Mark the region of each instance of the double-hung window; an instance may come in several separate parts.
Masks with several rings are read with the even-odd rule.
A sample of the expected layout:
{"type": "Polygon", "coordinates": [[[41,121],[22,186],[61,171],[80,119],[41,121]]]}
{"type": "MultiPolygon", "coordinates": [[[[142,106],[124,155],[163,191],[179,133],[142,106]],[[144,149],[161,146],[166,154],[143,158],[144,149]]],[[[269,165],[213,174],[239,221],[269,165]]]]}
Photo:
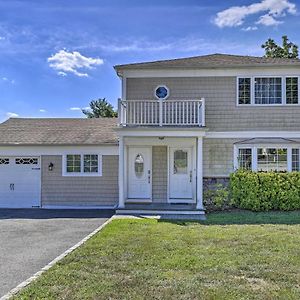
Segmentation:
{"type": "Polygon", "coordinates": [[[102,158],[101,155],[97,154],[67,154],[64,156],[63,169],[63,175],[66,176],[101,176],[101,162],[102,158]]]}
{"type": "Polygon", "coordinates": [[[299,77],[295,76],[289,76],[269,77],[256,76],[252,77],[242,77],[238,78],[237,83],[238,105],[284,105],[299,104],[299,77]]]}

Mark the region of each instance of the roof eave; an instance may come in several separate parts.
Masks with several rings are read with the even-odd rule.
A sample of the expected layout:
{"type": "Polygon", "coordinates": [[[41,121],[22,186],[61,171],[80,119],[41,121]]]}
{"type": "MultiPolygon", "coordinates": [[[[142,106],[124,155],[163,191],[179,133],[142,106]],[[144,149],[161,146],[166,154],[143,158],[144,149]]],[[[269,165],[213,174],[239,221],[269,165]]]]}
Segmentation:
{"type": "Polygon", "coordinates": [[[178,69],[187,70],[185,69],[194,70],[198,70],[202,69],[206,70],[209,69],[213,70],[228,69],[237,69],[250,68],[254,69],[259,68],[299,68],[300,70],[300,64],[294,64],[296,65],[289,64],[285,65],[281,64],[271,64],[259,65],[249,64],[246,64],[242,65],[234,65],[212,66],[208,66],[210,65],[204,66],[194,67],[193,65],[192,67],[186,66],[167,66],[169,67],[161,66],[162,67],[156,66],[133,66],[135,65],[129,66],[126,65],[122,66],[118,66],[118,68],[115,68],[116,72],[119,77],[123,77],[123,72],[126,71],[133,71],[150,70],[148,71],[155,70],[180,70],[178,69]]]}

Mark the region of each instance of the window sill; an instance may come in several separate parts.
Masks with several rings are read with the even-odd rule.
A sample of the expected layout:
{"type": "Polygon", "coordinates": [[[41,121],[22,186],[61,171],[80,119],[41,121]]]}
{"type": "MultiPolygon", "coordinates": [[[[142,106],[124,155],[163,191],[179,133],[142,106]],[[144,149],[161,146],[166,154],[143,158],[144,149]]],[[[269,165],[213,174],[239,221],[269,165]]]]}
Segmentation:
{"type": "Polygon", "coordinates": [[[103,175],[100,173],[94,173],[90,174],[80,173],[63,173],[62,176],[65,177],[100,177],[103,175]]]}
{"type": "Polygon", "coordinates": [[[246,108],[253,107],[293,107],[297,106],[296,107],[300,106],[300,104],[238,104],[235,106],[240,107],[248,107],[246,108]]]}

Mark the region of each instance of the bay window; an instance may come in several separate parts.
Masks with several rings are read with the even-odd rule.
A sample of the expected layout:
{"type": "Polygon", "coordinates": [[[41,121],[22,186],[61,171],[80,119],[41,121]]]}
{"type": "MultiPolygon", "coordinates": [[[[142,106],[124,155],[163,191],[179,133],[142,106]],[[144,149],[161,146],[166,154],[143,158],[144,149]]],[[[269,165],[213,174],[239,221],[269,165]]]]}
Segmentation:
{"type": "Polygon", "coordinates": [[[295,76],[286,76],[270,77],[256,76],[254,77],[241,77],[237,79],[237,89],[238,105],[284,105],[299,104],[299,77],[295,76]]]}
{"type": "Polygon", "coordinates": [[[235,153],[236,153],[235,164],[235,169],[242,169],[263,172],[275,171],[280,172],[288,172],[295,171],[300,172],[300,147],[290,146],[282,147],[270,146],[250,145],[248,146],[237,146],[235,153]]]}

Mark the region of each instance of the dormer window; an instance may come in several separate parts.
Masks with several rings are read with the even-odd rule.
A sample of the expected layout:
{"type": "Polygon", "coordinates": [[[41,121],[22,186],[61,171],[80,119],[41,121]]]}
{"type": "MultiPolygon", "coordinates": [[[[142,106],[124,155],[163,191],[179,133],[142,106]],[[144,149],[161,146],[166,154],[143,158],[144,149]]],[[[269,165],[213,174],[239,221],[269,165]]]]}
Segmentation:
{"type": "Polygon", "coordinates": [[[166,100],[169,96],[169,88],[166,86],[164,85],[160,85],[156,87],[154,93],[155,97],[159,100],[166,100]]]}
{"type": "Polygon", "coordinates": [[[299,78],[295,76],[285,77],[281,76],[275,77],[258,76],[256,77],[242,77],[237,79],[238,105],[284,105],[299,104],[299,78]]]}

